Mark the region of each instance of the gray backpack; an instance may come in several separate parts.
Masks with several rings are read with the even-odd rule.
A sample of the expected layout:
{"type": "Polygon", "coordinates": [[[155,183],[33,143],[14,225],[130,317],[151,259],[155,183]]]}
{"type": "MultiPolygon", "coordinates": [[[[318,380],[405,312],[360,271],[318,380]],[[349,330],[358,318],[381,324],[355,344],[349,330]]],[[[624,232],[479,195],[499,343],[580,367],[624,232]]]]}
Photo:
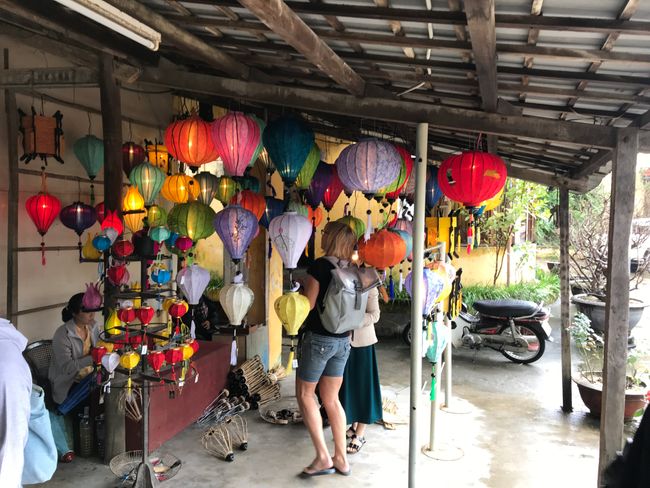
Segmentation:
{"type": "Polygon", "coordinates": [[[319,317],[324,328],[330,333],[341,334],[362,327],[367,304],[369,291],[381,284],[378,274],[374,268],[361,268],[354,266],[340,267],[337,258],[325,257],[336,267],[331,271],[332,277],[321,304],[318,308],[319,317]]]}

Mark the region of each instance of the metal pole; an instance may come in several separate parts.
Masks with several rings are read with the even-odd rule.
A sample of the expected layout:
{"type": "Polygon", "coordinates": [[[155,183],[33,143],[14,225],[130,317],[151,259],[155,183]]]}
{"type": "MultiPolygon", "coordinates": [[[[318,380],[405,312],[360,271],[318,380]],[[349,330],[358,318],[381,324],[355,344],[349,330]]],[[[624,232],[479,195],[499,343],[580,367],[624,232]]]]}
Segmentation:
{"type": "Polygon", "coordinates": [[[449,340],[444,352],[445,367],[445,401],[444,406],[447,408],[451,408],[453,403],[452,386],[452,355],[451,332],[451,322],[446,315],[443,321],[448,330],[449,340]]]}
{"type": "MultiPolygon", "coordinates": [[[[18,246],[19,186],[18,166],[19,166],[17,141],[18,137],[18,114],[15,90],[5,89],[4,96],[7,125],[7,153],[8,175],[7,208],[7,262],[6,317],[17,329],[18,291],[18,256],[14,253],[18,246]]],[[[6,47],[3,51],[4,65],[5,70],[9,69],[9,51],[6,47]]]]}
{"type": "Polygon", "coordinates": [[[422,315],[424,252],[426,174],[427,163],[428,123],[419,123],[417,127],[416,158],[415,178],[416,178],[413,242],[413,291],[411,310],[411,329],[412,333],[411,350],[410,393],[409,459],[408,474],[408,488],[415,488],[417,484],[417,467],[420,448],[418,440],[418,410],[421,386],[422,364],[422,315]]]}
{"type": "Polygon", "coordinates": [[[440,408],[440,383],[438,380],[442,372],[441,361],[434,363],[434,374],[436,379],[437,379],[435,387],[435,400],[431,402],[431,408],[430,431],[429,443],[428,447],[429,451],[434,451],[436,448],[435,436],[437,421],[437,413],[440,408]]]}
{"type": "Polygon", "coordinates": [[[561,308],[561,329],[560,333],[561,341],[562,389],[562,411],[567,412],[572,412],[572,399],[571,364],[572,360],[571,355],[571,341],[568,329],[570,325],[570,279],[569,256],[569,209],[570,201],[569,190],[562,186],[559,191],[560,200],[559,205],[560,251],[560,286],[561,308]]]}

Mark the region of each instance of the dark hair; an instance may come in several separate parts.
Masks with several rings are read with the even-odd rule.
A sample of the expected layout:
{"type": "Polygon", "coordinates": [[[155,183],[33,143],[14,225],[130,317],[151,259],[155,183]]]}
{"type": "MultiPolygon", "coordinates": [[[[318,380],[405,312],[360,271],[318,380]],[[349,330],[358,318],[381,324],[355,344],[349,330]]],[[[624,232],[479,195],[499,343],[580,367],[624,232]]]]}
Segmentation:
{"type": "Polygon", "coordinates": [[[73,319],[75,315],[83,311],[82,301],[84,294],[82,293],[77,293],[70,298],[66,307],[62,311],[62,318],[63,322],[67,322],[73,319]]]}

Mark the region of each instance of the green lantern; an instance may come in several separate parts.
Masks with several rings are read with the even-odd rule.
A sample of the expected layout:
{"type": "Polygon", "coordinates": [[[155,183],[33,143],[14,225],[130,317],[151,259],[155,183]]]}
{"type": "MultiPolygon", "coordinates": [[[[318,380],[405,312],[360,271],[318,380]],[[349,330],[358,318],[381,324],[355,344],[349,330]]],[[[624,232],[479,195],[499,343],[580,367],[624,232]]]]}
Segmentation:
{"type": "Polygon", "coordinates": [[[137,187],[140,193],[143,197],[145,201],[145,205],[149,206],[153,204],[161,189],[166,176],[162,170],[148,162],[144,162],[134,167],[129,175],[129,179],[132,184],[137,187]]]}
{"type": "Polygon", "coordinates": [[[296,180],[296,187],[300,190],[306,190],[308,189],[317,167],[320,161],[321,154],[320,149],[317,144],[314,143],[300,171],[296,180]]]}
{"type": "Polygon", "coordinates": [[[266,127],[266,123],[261,119],[252,114],[248,115],[256,122],[260,129],[260,139],[257,147],[254,152],[250,162],[249,161],[248,167],[253,167],[255,164],[261,153],[264,148],[262,139],[263,133],[266,127]]]}
{"type": "Polygon", "coordinates": [[[93,181],[101,169],[104,163],[104,145],[102,140],[90,134],[89,134],[75,141],[73,146],[73,150],[77,158],[87,173],[89,178],[93,181]]]}
{"type": "Polygon", "coordinates": [[[207,238],[215,232],[212,222],[216,214],[211,207],[197,201],[187,202],[189,203],[178,204],[170,211],[167,219],[167,223],[170,230],[182,236],[187,236],[195,242],[200,239],[207,238]]]}
{"type": "Polygon", "coordinates": [[[294,212],[305,217],[309,217],[309,211],[307,207],[303,204],[295,201],[291,201],[287,206],[286,208],[286,212],[294,212]]]}
{"type": "Polygon", "coordinates": [[[153,205],[149,207],[147,215],[147,219],[149,227],[153,227],[164,226],[167,224],[167,213],[165,209],[156,205],[153,205]]]}
{"type": "Polygon", "coordinates": [[[223,176],[219,178],[219,180],[215,196],[219,201],[225,205],[227,205],[238,190],[239,186],[235,180],[227,176],[223,176]]]}
{"type": "Polygon", "coordinates": [[[337,221],[345,224],[349,226],[353,231],[357,237],[357,239],[361,238],[365,231],[365,226],[364,221],[355,217],[350,214],[345,216],[337,220],[337,221]]]}

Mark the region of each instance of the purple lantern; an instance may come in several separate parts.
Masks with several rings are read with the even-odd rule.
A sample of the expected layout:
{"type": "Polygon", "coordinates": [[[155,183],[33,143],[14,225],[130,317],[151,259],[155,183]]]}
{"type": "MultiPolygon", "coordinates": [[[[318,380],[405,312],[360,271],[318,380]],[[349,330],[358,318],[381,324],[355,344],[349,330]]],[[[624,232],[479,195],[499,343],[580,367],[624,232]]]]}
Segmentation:
{"type": "MultiPolygon", "coordinates": [[[[436,301],[440,295],[444,287],[444,283],[441,277],[428,268],[424,268],[423,273],[424,288],[423,292],[424,300],[422,311],[423,316],[428,316],[432,311],[436,301]]],[[[410,297],[413,298],[412,293],[412,271],[407,276],[404,284],[410,297]]]]}
{"type": "Polygon", "coordinates": [[[232,260],[236,263],[242,258],[256,234],[258,227],[258,221],[255,215],[251,212],[238,205],[230,205],[217,213],[213,221],[214,228],[230,255],[232,260]]]}
{"type": "Polygon", "coordinates": [[[73,230],[80,236],[87,229],[93,226],[97,219],[97,213],[94,207],[78,201],[61,209],[59,217],[64,226],[73,230]]]}
{"type": "Polygon", "coordinates": [[[260,220],[260,224],[267,229],[268,229],[271,221],[276,217],[280,215],[284,212],[285,206],[285,202],[276,198],[270,197],[265,197],[266,203],[266,207],[263,215],[260,220]]]}
{"type": "Polygon", "coordinates": [[[334,165],[331,165],[323,161],[320,161],[317,167],[308,189],[305,194],[306,202],[314,208],[318,207],[323,200],[326,191],[333,179],[334,175],[334,165]]]}
{"type": "Polygon", "coordinates": [[[389,185],[398,178],[402,165],[402,159],[395,146],[390,143],[373,138],[369,138],[350,145],[343,150],[335,162],[338,175],[344,186],[349,191],[360,191],[367,195],[372,195],[380,189],[389,185]]]}

